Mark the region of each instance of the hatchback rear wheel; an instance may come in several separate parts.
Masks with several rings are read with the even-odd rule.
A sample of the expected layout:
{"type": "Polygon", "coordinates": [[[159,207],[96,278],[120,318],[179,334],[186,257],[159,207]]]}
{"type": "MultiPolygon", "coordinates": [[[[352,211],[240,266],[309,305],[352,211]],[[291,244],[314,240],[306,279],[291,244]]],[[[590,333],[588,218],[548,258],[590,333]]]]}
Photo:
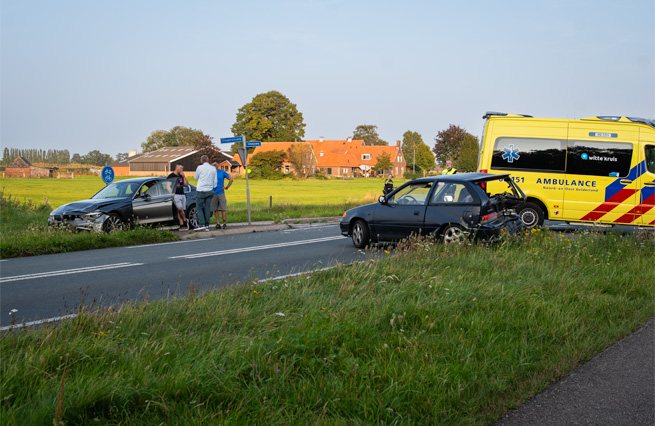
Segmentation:
{"type": "Polygon", "coordinates": [[[466,240],[467,236],[463,227],[459,225],[455,224],[448,224],[442,233],[441,236],[442,241],[446,244],[461,244],[466,240]]]}
{"type": "Polygon", "coordinates": [[[370,240],[370,232],[368,227],[366,223],[362,220],[358,220],[353,224],[352,235],[352,239],[353,243],[356,248],[365,248],[368,244],[370,240]]]}

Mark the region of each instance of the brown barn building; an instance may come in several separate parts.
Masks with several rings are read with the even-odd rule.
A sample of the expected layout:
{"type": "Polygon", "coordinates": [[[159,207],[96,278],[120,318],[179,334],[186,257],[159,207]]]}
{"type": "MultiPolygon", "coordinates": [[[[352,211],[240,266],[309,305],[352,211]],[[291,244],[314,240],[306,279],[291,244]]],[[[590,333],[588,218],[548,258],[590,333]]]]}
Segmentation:
{"type": "Polygon", "coordinates": [[[5,177],[10,178],[51,178],[55,177],[55,172],[58,168],[43,167],[33,166],[28,160],[23,157],[18,157],[6,167],[5,173],[5,177]]]}
{"type": "Polygon", "coordinates": [[[110,164],[113,169],[116,176],[130,176],[130,166],[129,161],[135,160],[144,154],[137,154],[132,156],[131,156],[124,160],[110,164]]]}

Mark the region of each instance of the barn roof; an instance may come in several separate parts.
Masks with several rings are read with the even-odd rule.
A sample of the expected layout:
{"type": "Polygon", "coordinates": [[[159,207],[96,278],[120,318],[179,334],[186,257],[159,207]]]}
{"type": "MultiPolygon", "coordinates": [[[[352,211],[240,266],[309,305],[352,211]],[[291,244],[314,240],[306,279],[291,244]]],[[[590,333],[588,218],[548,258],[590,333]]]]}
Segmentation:
{"type": "Polygon", "coordinates": [[[176,146],[174,147],[165,147],[149,153],[145,153],[137,158],[132,157],[126,161],[129,163],[135,162],[138,163],[168,163],[176,161],[194,154],[198,151],[193,146],[176,146]]]}
{"type": "Polygon", "coordinates": [[[24,157],[20,156],[15,159],[8,165],[5,167],[10,168],[23,168],[32,167],[32,164],[24,157]]]}

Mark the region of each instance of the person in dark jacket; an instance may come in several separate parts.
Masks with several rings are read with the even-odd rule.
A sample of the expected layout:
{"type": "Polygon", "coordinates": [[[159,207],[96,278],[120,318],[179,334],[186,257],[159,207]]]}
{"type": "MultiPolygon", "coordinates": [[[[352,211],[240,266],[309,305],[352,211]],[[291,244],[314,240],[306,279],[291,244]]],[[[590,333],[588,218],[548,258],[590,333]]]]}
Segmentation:
{"type": "Polygon", "coordinates": [[[393,186],[393,178],[392,174],[389,174],[384,184],[383,195],[387,196],[386,195],[393,191],[394,187],[393,186]]]}

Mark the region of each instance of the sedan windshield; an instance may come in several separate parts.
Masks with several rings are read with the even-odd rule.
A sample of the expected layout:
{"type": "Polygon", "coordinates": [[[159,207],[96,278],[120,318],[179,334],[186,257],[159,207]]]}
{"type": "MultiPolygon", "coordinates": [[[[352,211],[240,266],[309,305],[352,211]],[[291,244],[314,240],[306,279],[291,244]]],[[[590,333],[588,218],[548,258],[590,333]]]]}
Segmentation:
{"type": "Polygon", "coordinates": [[[133,195],[139,188],[140,184],[136,182],[116,182],[107,186],[100,191],[91,198],[94,199],[102,199],[125,198],[131,198],[133,195]]]}

